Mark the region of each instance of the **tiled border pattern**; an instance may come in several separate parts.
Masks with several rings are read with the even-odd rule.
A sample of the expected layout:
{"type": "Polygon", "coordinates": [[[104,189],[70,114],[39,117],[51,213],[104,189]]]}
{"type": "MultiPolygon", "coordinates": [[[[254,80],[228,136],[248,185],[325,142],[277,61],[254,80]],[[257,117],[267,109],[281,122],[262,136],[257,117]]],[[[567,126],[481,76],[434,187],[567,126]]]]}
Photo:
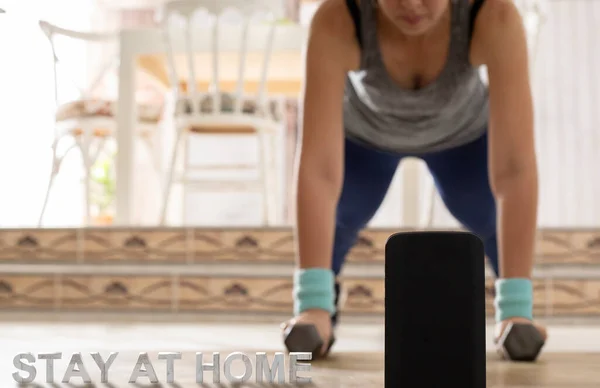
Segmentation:
{"type": "MultiPolygon", "coordinates": [[[[153,228],[92,228],[86,229],[44,229],[0,230],[0,263],[25,265],[20,273],[0,268],[0,310],[67,311],[226,312],[289,313],[292,308],[290,276],[256,273],[251,276],[243,270],[208,275],[189,272],[158,271],[153,274],[119,274],[103,272],[102,268],[121,268],[126,264],[138,266],[178,264],[190,269],[192,264],[212,263],[219,264],[234,263],[293,264],[294,246],[292,230],[288,228],[259,229],[153,228]],[[35,269],[44,264],[59,264],[54,273],[43,273],[35,269]],[[80,268],[76,273],[69,273],[68,268],[80,268]]],[[[566,264],[579,266],[577,277],[546,275],[535,280],[535,316],[600,316],[600,278],[587,275],[587,268],[600,268],[600,230],[540,230],[537,247],[537,263],[558,269],[566,264]]],[[[384,308],[384,281],[380,278],[361,275],[345,279],[345,301],[342,308],[345,313],[382,316],[384,308]]],[[[390,235],[399,231],[390,229],[366,229],[360,236],[348,259],[350,263],[371,263],[382,268],[385,243],[390,235]]],[[[493,282],[488,279],[487,314],[493,315],[493,282]]]]}
{"type": "MultiPolygon", "coordinates": [[[[40,229],[0,230],[0,262],[34,263],[38,262],[55,263],[68,263],[79,262],[92,263],[109,262],[113,264],[139,262],[168,263],[194,263],[216,261],[231,261],[246,262],[257,261],[275,263],[279,262],[288,263],[294,260],[294,244],[292,230],[288,228],[259,229],[155,228],[103,228],[91,229],[40,229]]],[[[537,264],[569,264],[600,265],[600,230],[548,230],[539,230],[537,248],[537,264]]],[[[362,232],[347,261],[358,263],[383,262],[385,241],[398,229],[368,229],[362,232]]]]}
{"type": "MultiPolygon", "coordinates": [[[[291,279],[282,277],[212,277],[171,275],[157,276],[140,276],[106,275],[108,274],[73,274],[22,274],[0,275],[0,310],[114,311],[133,312],[140,311],[153,312],[229,312],[288,313],[292,311],[291,279]]],[[[537,279],[535,283],[535,316],[540,317],[591,316],[600,316],[600,279],[537,279]]],[[[384,311],[384,279],[372,279],[348,278],[344,280],[345,299],[342,309],[344,313],[375,315],[381,316],[384,311]]],[[[490,278],[486,295],[486,308],[488,316],[493,316],[493,284],[490,278]]]]}

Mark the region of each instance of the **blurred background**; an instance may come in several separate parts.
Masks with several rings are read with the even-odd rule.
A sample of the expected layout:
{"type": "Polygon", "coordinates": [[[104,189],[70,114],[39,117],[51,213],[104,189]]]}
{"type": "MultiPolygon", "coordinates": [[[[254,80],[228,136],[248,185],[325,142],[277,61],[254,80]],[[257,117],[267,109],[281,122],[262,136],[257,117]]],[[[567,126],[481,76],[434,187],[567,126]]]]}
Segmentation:
{"type": "MultiPolygon", "coordinates": [[[[597,175],[600,115],[598,110],[600,79],[596,73],[599,63],[598,21],[600,3],[596,0],[533,0],[520,2],[529,28],[532,54],[531,68],[535,97],[537,142],[541,180],[541,197],[539,223],[540,227],[596,227],[600,218],[600,186],[597,175]]],[[[37,22],[42,19],[66,29],[94,32],[113,32],[159,28],[157,18],[162,0],[111,1],[107,0],[5,1],[0,4],[8,12],[1,15],[0,29],[4,58],[0,65],[0,103],[4,108],[0,118],[0,158],[4,188],[0,193],[0,226],[5,227],[36,227],[44,201],[53,161],[51,146],[55,138],[56,106],[51,45],[37,22]]],[[[122,224],[152,226],[159,223],[172,146],[163,138],[176,132],[164,113],[166,96],[172,89],[168,76],[168,61],[160,38],[153,52],[137,53],[135,94],[137,103],[151,116],[154,147],[151,157],[143,145],[148,138],[136,136],[132,140],[139,149],[131,157],[135,162],[135,174],[126,175],[131,182],[120,190],[115,178],[118,174],[116,124],[105,141],[106,152],[91,162],[91,218],[86,221],[84,169],[77,147],[68,153],[50,194],[42,226],[50,227],[113,223],[117,221],[118,198],[129,195],[136,200],[123,201],[122,224]],[[160,159],[163,167],[157,171],[152,167],[160,159]]],[[[240,169],[218,167],[210,172],[190,172],[195,181],[183,190],[175,188],[171,200],[175,208],[168,221],[169,225],[263,225],[263,195],[245,188],[209,190],[202,186],[202,176],[244,176],[240,169]]],[[[277,196],[273,200],[271,225],[290,225],[290,182],[297,127],[298,98],[302,75],[301,44],[298,48],[288,47],[273,54],[267,85],[272,98],[285,97],[283,117],[278,118],[276,153],[280,161],[270,174],[276,174],[277,196]]],[[[56,34],[54,39],[60,63],[58,77],[59,105],[83,98],[76,85],[89,88],[106,59],[114,59],[113,66],[95,86],[94,98],[119,104],[119,39],[91,43],[56,34]]],[[[451,227],[457,225],[436,196],[431,200],[429,175],[417,160],[402,166],[384,204],[372,223],[374,227],[413,227],[424,223],[438,227],[451,227]]],[[[257,162],[256,138],[249,136],[213,136],[192,136],[185,159],[190,163],[250,165],[257,162]]],[[[285,5],[277,18],[306,27],[319,1],[283,1],[285,5]]],[[[220,79],[232,88],[237,78],[238,53],[230,49],[222,58],[220,79]]],[[[211,47],[199,45],[197,66],[199,81],[206,86],[213,77],[207,66],[211,47]]],[[[257,83],[264,52],[257,50],[248,60],[247,84],[257,83]]],[[[180,46],[178,65],[181,82],[186,80],[185,48],[180,46]]],[[[142,32],[135,38],[145,40],[142,32]]]]}
{"type": "MultiPolygon", "coordinates": [[[[291,312],[291,275],[294,267],[292,170],[295,156],[303,72],[303,54],[308,25],[320,1],[282,0],[198,0],[205,11],[195,13],[180,3],[155,0],[0,0],[0,45],[3,54],[0,65],[0,304],[3,312],[31,312],[39,320],[39,312],[120,314],[173,313],[226,314],[228,318],[287,317],[291,312]],[[253,23],[246,29],[243,22],[251,16],[253,23]]],[[[600,0],[517,0],[527,27],[530,50],[540,182],[539,230],[535,276],[536,316],[570,320],[600,317],[600,111],[600,0]]],[[[383,318],[383,249],[390,232],[418,228],[455,228],[459,226],[442,204],[423,165],[416,159],[402,163],[381,209],[358,240],[344,272],[345,314],[362,319],[383,318]]],[[[489,277],[488,316],[493,316],[493,281],[489,277]]]]}

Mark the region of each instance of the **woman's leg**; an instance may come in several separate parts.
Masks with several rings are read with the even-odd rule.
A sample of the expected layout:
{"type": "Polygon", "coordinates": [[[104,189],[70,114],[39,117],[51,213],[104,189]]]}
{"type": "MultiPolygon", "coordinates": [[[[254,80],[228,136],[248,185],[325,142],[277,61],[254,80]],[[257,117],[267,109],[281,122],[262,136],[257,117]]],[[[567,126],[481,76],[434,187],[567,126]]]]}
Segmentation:
{"type": "Polygon", "coordinates": [[[495,200],[489,184],[488,169],[488,153],[487,136],[483,136],[477,140],[461,147],[428,155],[423,157],[433,177],[441,197],[449,211],[462,225],[481,238],[484,242],[486,255],[496,275],[499,276],[498,255],[496,232],[496,207],[495,200]]]}
{"type": "MultiPolygon", "coordinates": [[[[399,163],[402,157],[373,150],[350,141],[346,139],[345,148],[344,181],[342,191],[337,208],[332,268],[336,276],[341,273],[347,254],[357,240],[358,234],[368,223],[376,213],[386,195],[399,163]]],[[[336,307],[340,292],[339,284],[336,284],[336,307]]],[[[337,312],[333,317],[333,323],[337,323],[337,312]]]]}

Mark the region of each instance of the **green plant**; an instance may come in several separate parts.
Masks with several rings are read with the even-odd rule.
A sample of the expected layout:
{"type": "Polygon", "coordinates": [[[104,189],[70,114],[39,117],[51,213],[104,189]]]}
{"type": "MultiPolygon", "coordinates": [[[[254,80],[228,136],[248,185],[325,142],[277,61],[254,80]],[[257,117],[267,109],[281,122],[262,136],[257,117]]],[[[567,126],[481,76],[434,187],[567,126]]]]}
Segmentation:
{"type": "Polygon", "coordinates": [[[114,153],[101,158],[99,158],[92,168],[91,175],[91,179],[95,186],[93,191],[92,200],[93,204],[97,206],[99,215],[104,215],[109,212],[114,202],[116,186],[114,170],[114,153]]]}

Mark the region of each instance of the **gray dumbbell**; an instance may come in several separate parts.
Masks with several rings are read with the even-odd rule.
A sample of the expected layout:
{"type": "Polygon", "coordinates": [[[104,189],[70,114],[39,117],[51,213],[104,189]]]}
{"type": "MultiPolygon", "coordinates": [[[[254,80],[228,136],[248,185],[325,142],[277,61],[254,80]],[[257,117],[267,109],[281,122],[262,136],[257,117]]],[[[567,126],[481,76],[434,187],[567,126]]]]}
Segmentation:
{"type": "Polygon", "coordinates": [[[335,341],[333,334],[331,338],[325,353],[321,355],[321,349],[324,343],[315,326],[311,324],[297,324],[288,326],[284,332],[284,344],[289,352],[311,352],[313,360],[326,357],[335,341]]]}
{"type": "Polygon", "coordinates": [[[509,323],[497,343],[499,353],[506,359],[516,361],[532,362],[536,360],[542,349],[545,343],[543,336],[536,327],[531,324],[523,323],[509,323]]]}

